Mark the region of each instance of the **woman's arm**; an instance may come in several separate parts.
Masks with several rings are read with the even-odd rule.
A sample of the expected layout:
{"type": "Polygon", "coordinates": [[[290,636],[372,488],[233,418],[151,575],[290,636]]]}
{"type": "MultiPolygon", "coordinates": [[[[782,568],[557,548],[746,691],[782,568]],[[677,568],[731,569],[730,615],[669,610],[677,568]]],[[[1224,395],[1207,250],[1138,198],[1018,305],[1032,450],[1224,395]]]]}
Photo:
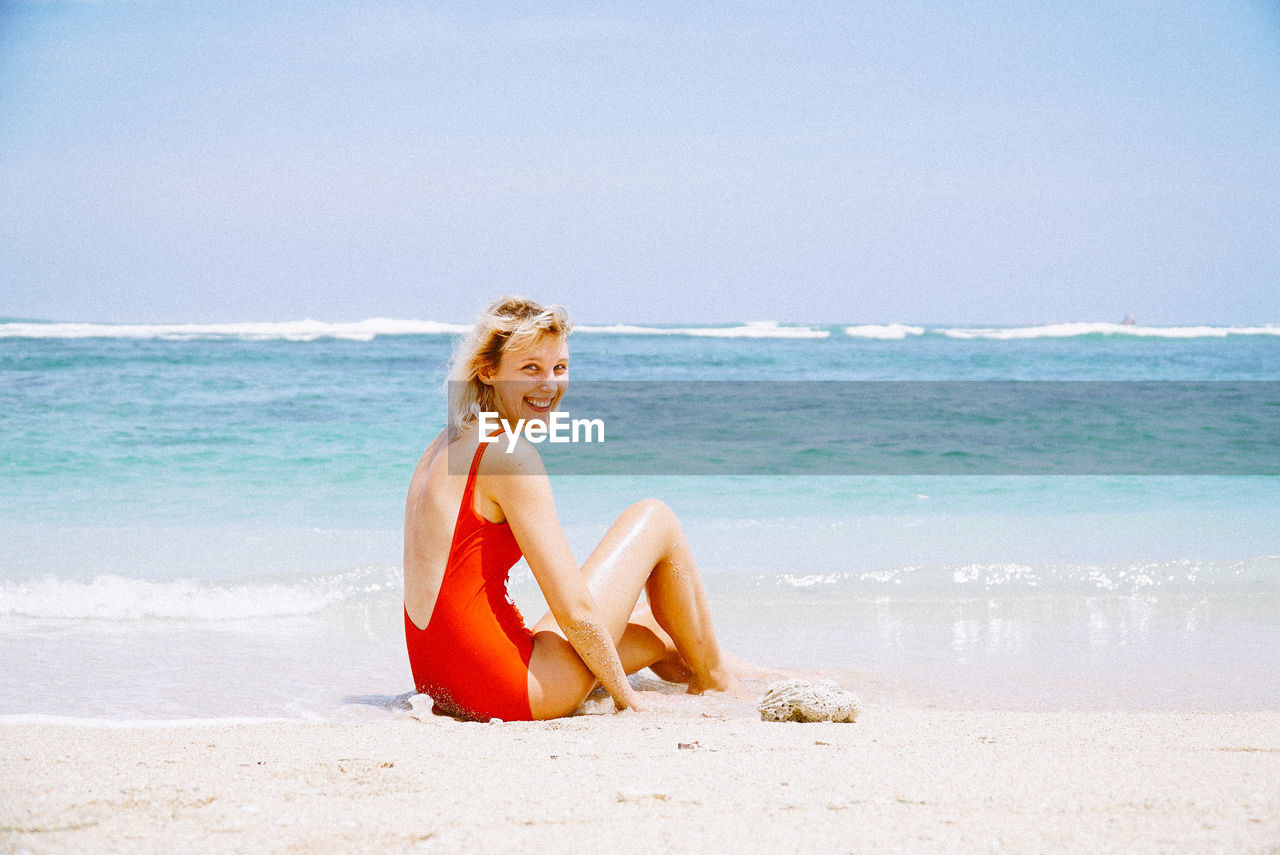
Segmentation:
{"type": "Polygon", "coordinates": [[[618,709],[639,708],[637,694],[628,681],[613,639],[603,615],[599,611],[559,524],[549,480],[537,451],[529,443],[519,442],[512,454],[487,454],[482,460],[482,467],[495,477],[486,479],[487,494],[501,509],[546,599],[551,612],[567,639],[586,665],[612,697],[618,709]]]}

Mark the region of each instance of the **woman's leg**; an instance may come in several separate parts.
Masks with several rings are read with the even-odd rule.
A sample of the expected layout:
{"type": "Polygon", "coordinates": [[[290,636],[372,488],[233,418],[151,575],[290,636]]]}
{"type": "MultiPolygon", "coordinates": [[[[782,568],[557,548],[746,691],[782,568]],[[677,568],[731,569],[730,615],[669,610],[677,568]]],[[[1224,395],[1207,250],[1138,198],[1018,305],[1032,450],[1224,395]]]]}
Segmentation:
{"type": "MultiPolygon", "coordinates": [[[[647,499],[623,511],[582,567],[585,579],[628,673],[662,661],[670,674],[681,661],[688,671],[689,692],[737,688],[737,682],[716,639],[703,585],[677,518],[664,503],[647,499]],[[630,621],[642,591],[646,592],[653,625],[630,621]]],[[[530,703],[535,719],[570,714],[597,683],[563,635],[550,613],[534,626],[535,644],[530,666],[530,703]]]]}
{"type": "MultiPolygon", "coordinates": [[[[659,678],[670,683],[689,683],[693,678],[692,671],[684,661],[671,638],[656,621],[646,602],[642,599],[633,611],[618,647],[626,672],[630,674],[647,667],[659,678]],[[636,664],[634,668],[628,666],[633,660],[636,664]]],[[[730,654],[722,650],[722,657],[732,660],[730,654]]]]}

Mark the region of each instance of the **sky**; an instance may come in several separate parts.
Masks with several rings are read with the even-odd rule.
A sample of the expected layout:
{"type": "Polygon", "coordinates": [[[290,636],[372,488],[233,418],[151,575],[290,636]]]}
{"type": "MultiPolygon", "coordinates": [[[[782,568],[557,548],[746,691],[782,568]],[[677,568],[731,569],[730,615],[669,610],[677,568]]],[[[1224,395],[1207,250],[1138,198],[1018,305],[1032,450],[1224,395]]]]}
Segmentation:
{"type": "Polygon", "coordinates": [[[1045,2],[638,2],[626,3],[248,2],[0,0],[0,317],[112,322],[352,321],[376,316],[466,322],[492,297],[512,292],[566,305],[578,322],[1021,323],[1116,320],[1129,313],[1150,324],[1280,323],[1280,4],[1274,0],[1045,2]]]}

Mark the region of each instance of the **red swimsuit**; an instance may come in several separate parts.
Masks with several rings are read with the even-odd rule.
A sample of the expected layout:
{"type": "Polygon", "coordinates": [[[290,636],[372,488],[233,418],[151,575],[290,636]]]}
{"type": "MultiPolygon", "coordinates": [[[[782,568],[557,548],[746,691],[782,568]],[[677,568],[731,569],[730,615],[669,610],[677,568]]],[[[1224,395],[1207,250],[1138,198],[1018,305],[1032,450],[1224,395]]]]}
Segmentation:
{"type": "Polygon", "coordinates": [[[478,466],[487,443],[478,444],[464,489],[443,580],[426,630],[417,628],[405,610],[405,630],[408,654],[417,691],[430,695],[439,709],[453,715],[483,721],[494,718],[506,720],[532,720],[528,692],[528,667],[534,644],[532,635],[505,589],[510,568],[523,555],[508,524],[490,522],[475,512],[473,504],[474,485],[478,466]]]}

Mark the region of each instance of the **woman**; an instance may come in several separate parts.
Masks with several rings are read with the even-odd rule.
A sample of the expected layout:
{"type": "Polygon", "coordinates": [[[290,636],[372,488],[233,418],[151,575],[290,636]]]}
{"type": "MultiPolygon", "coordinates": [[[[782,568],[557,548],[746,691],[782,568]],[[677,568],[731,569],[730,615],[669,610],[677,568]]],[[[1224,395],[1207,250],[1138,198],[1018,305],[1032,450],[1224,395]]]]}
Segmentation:
{"type": "Polygon", "coordinates": [[[406,639],[416,687],[450,715],[480,720],[548,719],[572,714],[598,683],[605,687],[618,709],[644,710],[651,700],[631,687],[626,675],[648,667],[665,680],[688,683],[690,694],[711,690],[743,693],[737,678],[749,669],[723,654],[715,636],[702,582],[678,520],[667,506],[655,500],[642,501],[624,510],[580,569],[558,522],[548,478],[535,446],[522,440],[512,448],[483,442],[476,423],[480,412],[495,412],[514,425],[518,419],[544,420],[558,405],[568,385],[570,323],[563,308],[507,297],[490,305],[456,353],[450,375],[449,426],[429,446],[415,469],[406,504],[404,562],[406,639]],[[530,631],[506,591],[508,570],[523,554],[551,609],[530,631]]]}

